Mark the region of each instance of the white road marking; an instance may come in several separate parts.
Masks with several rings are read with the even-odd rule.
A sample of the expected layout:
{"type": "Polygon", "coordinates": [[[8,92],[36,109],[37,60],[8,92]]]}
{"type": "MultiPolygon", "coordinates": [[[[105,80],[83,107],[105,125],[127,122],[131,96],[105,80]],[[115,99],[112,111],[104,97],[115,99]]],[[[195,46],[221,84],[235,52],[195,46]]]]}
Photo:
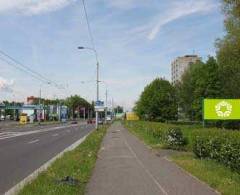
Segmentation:
{"type": "Polygon", "coordinates": [[[58,136],[60,134],[54,134],[51,136],[58,136]]]}
{"type": "Polygon", "coordinates": [[[27,143],[29,144],[32,144],[38,142],[40,140],[38,139],[34,140],[31,141],[27,143]]]}
{"type": "Polygon", "coordinates": [[[11,138],[12,137],[18,136],[22,133],[18,132],[3,132],[5,133],[1,133],[0,136],[0,140],[3,139],[11,138]]]}
{"type": "Polygon", "coordinates": [[[28,135],[32,134],[41,133],[45,132],[52,131],[56,130],[61,129],[72,127],[76,127],[79,125],[69,125],[65,126],[62,126],[54,127],[46,129],[42,129],[29,131],[21,132],[4,132],[0,134],[0,140],[11,138],[15,137],[28,135]]]}

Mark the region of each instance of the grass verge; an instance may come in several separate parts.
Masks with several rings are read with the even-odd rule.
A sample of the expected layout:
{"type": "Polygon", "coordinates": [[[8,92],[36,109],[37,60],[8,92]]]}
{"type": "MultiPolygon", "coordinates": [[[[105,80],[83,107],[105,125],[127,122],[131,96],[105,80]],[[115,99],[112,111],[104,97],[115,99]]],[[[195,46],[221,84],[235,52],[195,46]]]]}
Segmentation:
{"type": "Polygon", "coordinates": [[[62,195],[70,194],[68,195],[80,194],[84,194],[86,185],[89,180],[97,158],[97,154],[101,144],[103,138],[106,132],[107,127],[105,126],[96,131],[92,132],[86,139],[83,143],[79,145],[76,149],[70,152],[65,153],[61,158],[57,160],[44,172],[39,175],[36,180],[31,183],[27,185],[20,191],[19,195],[43,195],[41,194],[48,195],[53,195],[57,194],[62,195]],[[66,177],[66,176],[70,176],[81,181],[78,185],[73,186],[57,182],[57,181],[66,177]]]}
{"type": "Polygon", "coordinates": [[[201,180],[205,182],[210,186],[220,192],[221,194],[226,195],[240,195],[240,175],[237,173],[232,171],[228,168],[212,160],[202,159],[204,160],[194,158],[193,154],[188,154],[184,155],[180,155],[172,156],[171,158],[174,162],[187,171],[201,180]]]}

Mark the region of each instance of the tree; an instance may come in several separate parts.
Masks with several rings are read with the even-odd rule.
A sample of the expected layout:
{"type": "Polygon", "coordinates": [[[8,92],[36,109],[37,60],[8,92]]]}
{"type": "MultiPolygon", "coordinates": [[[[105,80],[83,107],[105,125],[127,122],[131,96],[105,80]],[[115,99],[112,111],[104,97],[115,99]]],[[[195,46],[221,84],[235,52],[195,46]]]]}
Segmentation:
{"type": "Polygon", "coordinates": [[[177,106],[175,90],[173,86],[169,83],[169,81],[162,79],[158,78],[153,81],[153,82],[146,86],[139,99],[136,104],[134,109],[140,117],[145,119],[157,121],[175,120],[176,119],[177,111],[177,106]]]}
{"type": "Polygon", "coordinates": [[[220,98],[222,94],[221,93],[221,80],[219,72],[219,67],[216,61],[213,57],[209,57],[206,63],[200,61],[193,64],[191,66],[188,70],[186,70],[182,78],[182,81],[176,86],[177,90],[179,106],[183,109],[183,111],[187,116],[191,120],[202,120],[202,100],[205,98],[220,98]]]}
{"type": "Polygon", "coordinates": [[[71,115],[74,119],[75,117],[75,111],[80,108],[83,107],[87,108],[88,109],[93,109],[91,104],[88,102],[83,98],[77,95],[73,95],[75,96],[71,96],[67,98],[64,102],[64,103],[70,110],[71,115]]]}
{"type": "Polygon", "coordinates": [[[118,106],[114,108],[114,112],[117,113],[123,113],[124,112],[124,108],[118,105],[118,106]]]}
{"type": "MultiPolygon", "coordinates": [[[[227,98],[240,98],[240,92],[239,88],[240,84],[240,0],[223,0],[223,11],[226,17],[225,20],[225,24],[226,34],[224,38],[217,41],[217,58],[220,68],[221,81],[222,89],[222,97],[227,98]]],[[[227,121],[222,124],[228,128],[239,128],[240,122],[238,121],[227,121]]]]}
{"type": "Polygon", "coordinates": [[[240,98],[240,90],[236,90],[240,87],[240,1],[232,0],[223,0],[223,11],[226,17],[225,22],[225,28],[227,33],[223,39],[217,41],[217,59],[220,67],[221,81],[223,89],[223,96],[226,98],[240,98]]]}

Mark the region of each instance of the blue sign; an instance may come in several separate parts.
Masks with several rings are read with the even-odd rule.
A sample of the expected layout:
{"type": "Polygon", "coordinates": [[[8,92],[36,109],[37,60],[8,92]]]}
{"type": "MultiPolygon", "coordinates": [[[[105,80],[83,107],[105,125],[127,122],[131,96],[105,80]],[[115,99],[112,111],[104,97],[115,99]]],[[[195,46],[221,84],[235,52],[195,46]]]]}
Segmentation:
{"type": "Polygon", "coordinates": [[[104,106],[104,102],[99,100],[95,102],[95,106],[100,106],[98,107],[104,106]]]}

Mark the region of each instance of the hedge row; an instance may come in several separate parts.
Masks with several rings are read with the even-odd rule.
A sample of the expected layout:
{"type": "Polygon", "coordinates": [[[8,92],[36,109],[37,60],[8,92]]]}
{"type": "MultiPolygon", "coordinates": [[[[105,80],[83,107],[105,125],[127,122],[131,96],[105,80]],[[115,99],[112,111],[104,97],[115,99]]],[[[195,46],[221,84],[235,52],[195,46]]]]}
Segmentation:
{"type": "Polygon", "coordinates": [[[187,140],[184,136],[180,128],[177,127],[172,125],[160,123],[152,122],[143,122],[139,121],[141,122],[126,122],[125,125],[129,128],[133,129],[136,131],[140,131],[144,132],[148,135],[155,139],[158,143],[161,143],[165,148],[178,149],[176,150],[183,149],[186,144],[187,144],[187,140]]]}
{"type": "Polygon", "coordinates": [[[240,132],[236,131],[229,131],[218,129],[220,130],[214,130],[210,129],[208,130],[198,130],[193,133],[193,151],[197,157],[202,158],[208,158],[213,159],[240,173],[240,132]]]}

